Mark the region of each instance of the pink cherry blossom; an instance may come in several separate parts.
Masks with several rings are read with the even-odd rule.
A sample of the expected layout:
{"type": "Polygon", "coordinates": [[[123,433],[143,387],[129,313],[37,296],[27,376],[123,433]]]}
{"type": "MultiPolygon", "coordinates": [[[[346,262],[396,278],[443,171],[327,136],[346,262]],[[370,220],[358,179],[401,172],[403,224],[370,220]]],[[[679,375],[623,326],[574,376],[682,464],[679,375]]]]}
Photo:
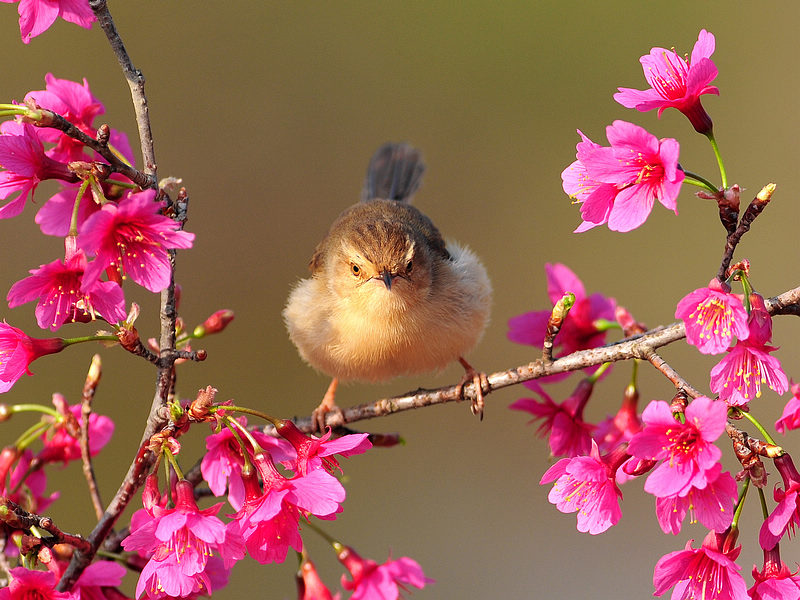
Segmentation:
{"type": "MultiPolygon", "coordinates": [[[[42,435],[43,448],[36,458],[44,462],[55,462],[60,461],[66,463],[81,458],[80,441],[69,433],[69,429],[62,422],[42,435]]],[[[91,456],[95,456],[110,440],[114,431],[114,423],[109,417],[92,412],[89,416],[89,450],[91,456]]],[[[81,405],[77,404],[67,408],[78,423],[81,419],[81,405]]],[[[54,394],[54,404],[66,406],[66,402],[61,394],[54,394]]]]}
{"type": "Polygon", "coordinates": [[[49,495],[45,495],[47,484],[46,475],[41,468],[31,469],[33,454],[29,449],[20,453],[14,446],[3,448],[0,454],[0,494],[21,505],[27,510],[34,513],[44,511],[60,496],[59,492],[55,492],[49,495]]]}
{"type": "Polygon", "coordinates": [[[754,565],[752,573],[754,580],[754,585],[747,591],[752,600],[800,600],[800,577],[796,571],[792,573],[780,557],[780,550],[778,544],[770,550],[764,550],[764,565],[761,571],[754,565]]]}
{"type": "Polygon", "coordinates": [[[800,474],[795,467],[789,454],[784,454],[774,459],[775,467],[781,475],[783,482],[783,489],[775,485],[774,496],[777,505],[762,525],[759,535],[759,541],[762,549],[768,550],[773,548],[785,534],[793,536],[796,528],[800,523],[800,474]]]}
{"type": "Polygon", "coordinates": [[[709,85],[717,75],[717,68],[710,58],[715,49],[715,37],[704,29],[700,31],[689,62],[674,51],[654,46],[649,55],[645,55],[640,58],[646,80],[651,85],[650,89],[642,90],[627,88],[618,88],[618,93],[614,94],[614,99],[627,108],[634,108],[642,112],[658,108],[658,117],[667,107],[674,107],[684,114],[699,133],[708,134],[712,129],[712,121],[702,106],[700,96],[704,94],[719,95],[719,88],[709,85]]]}
{"type": "MultiPolygon", "coordinates": [[[[588,295],[582,282],[567,266],[558,263],[554,264],[546,263],[545,268],[549,297],[553,306],[567,291],[575,295],[575,303],[569,312],[555,341],[555,348],[558,356],[566,355],[578,350],[598,347],[605,343],[606,331],[596,325],[596,321],[601,320],[613,321],[616,303],[613,298],[608,298],[598,293],[588,295]]],[[[510,340],[517,343],[541,347],[544,340],[548,320],[552,310],[523,313],[508,320],[509,331],[507,335],[510,340]]]]}
{"type": "Polygon", "coordinates": [[[209,557],[214,553],[218,554],[227,569],[244,556],[244,547],[241,537],[229,528],[215,516],[222,504],[199,510],[194,499],[193,486],[188,481],[180,480],[175,485],[176,502],[174,508],[168,509],[155,505],[141,513],[136,522],[132,521],[130,535],[121,541],[123,548],[129,551],[137,551],[150,558],[140,576],[136,591],[137,598],[144,590],[152,597],[156,597],[159,592],[178,597],[204,589],[210,591],[211,583],[206,573],[209,557]]]}
{"type": "Polygon", "coordinates": [[[592,441],[590,455],[562,459],[545,472],[540,481],[540,486],[555,481],[547,499],[560,511],[564,513],[577,512],[577,531],[593,534],[600,534],[617,523],[621,517],[619,502],[622,495],[615,481],[615,475],[618,468],[629,456],[623,452],[616,452],[601,458],[596,442],[592,441]]]}
{"type": "Polygon", "coordinates": [[[647,477],[644,490],[658,497],[686,494],[693,488],[702,489],[707,486],[721,455],[720,449],[712,443],[724,432],[727,416],[727,405],[723,402],[715,401],[705,397],[698,397],[689,404],[685,412],[685,423],[676,420],[666,402],[653,400],[641,414],[646,427],[631,439],[628,450],[631,455],[640,459],[662,460],[661,464],[647,477]]]}
{"type": "MultiPolygon", "coordinates": [[[[70,225],[79,188],[79,184],[71,185],[62,185],[62,190],[53,195],[41,206],[34,219],[43,234],[60,237],[66,237],[69,233],[70,225]]],[[[77,214],[76,225],[79,231],[88,217],[102,208],[94,199],[91,191],[88,187],[81,196],[77,214]]],[[[102,184],[103,189],[106,190],[106,185],[102,184]]]]}
{"type": "Polygon", "coordinates": [[[27,44],[33,38],[48,30],[58,17],[87,29],[91,27],[92,22],[96,20],[93,12],[85,0],[0,0],[6,3],[11,3],[19,1],[18,12],[20,16],[19,23],[22,41],[27,44]]]}
{"type": "Polygon", "coordinates": [[[776,431],[785,434],[787,430],[792,430],[800,428],[800,385],[791,381],[791,388],[792,396],[785,406],[782,413],[781,417],[776,421],[775,426],[776,431]]]}
{"type": "MultiPolygon", "coordinates": [[[[592,436],[597,442],[601,452],[609,452],[620,444],[629,442],[635,434],[642,430],[641,418],[638,412],[638,405],[639,393],[633,385],[629,385],[626,389],[621,407],[616,414],[600,422],[593,431],[592,436]]],[[[618,484],[620,473],[618,470],[618,484]]]]}
{"type": "Polygon", "coordinates": [[[684,550],[673,552],[662,557],[656,564],[653,581],[655,589],[654,595],[660,596],[673,587],[672,600],[689,600],[702,598],[708,600],[747,600],[746,584],[740,573],[741,567],[735,562],[741,552],[741,546],[730,549],[736,541],[728,541],[730,534],[717,534],[711,530],[698,550],[692,547],[693,540],[688,541],[684,550]]]}
{"type": "Polygon", "coordinates": [[[0,589],[0,600],[67,600],[71,597],[65,592],[59,592],[55,590],[56,581],[54,575],[50,572],[29,570],[24,567],[17,567],[9,571],[10,578],[8,586],[0,589]]]}
{"type": "Polygon", "coordinates": [[[420,589],[435,581],[426,577],[420,565],[411,558],[403,557],[396,559],[389,558],[385,563],[379,564],[369,559],[363,559],[356,551],[349,547],[341,547],[338,551],[338,558],[351,574],[352,580],[343,575],[341,581],[343,588],[354,591],[349,600],[397,600],[400,596],[400,590],[408,591],[407,584],[420,589]]]}
{"type": "MultiPolygon", "coordinates": [[[[94,118],[105,112],[104,106],[92,93],[86,79],[81,83],[58,78],[49,73],[45,76],[46,90],[30,91],[25,98],[27,102],[59,114],[90,137],[95,138],[97,133],[93,125],[94,118]]],[[[87,159],[86,148],[82,143],[56,129],[45,128],[42,132],[42,138],[56,145],[50,152],[52,157],[67,162],[87,159]]]]}
{"type": "Polygon", "coordinates": [[[729,472],[723,472],[721,463],[716,463],[707,473],[707,485],[703,488],[691,487],[688,491],[663,497],[656,497],[656,514],[660,525],[664,533],[678,534],[686,514],[690,513],[690,523],[698,521],[708,528],[722,533],[731,525],[737,496],[737,484],[729,472]]]}
{"type": "Polygon", "coordinates": [[[649,215],[656,199],[664,206],[677,214],[676,200],[685,175],[678,165],[679,143],[671,138],[659,140],[642,128],[631,123],[617,120],[605,130],[611,147],[602,147],[592,142],[581,133],[583,141],[577,145],[577,160],[562,172],[563,187],[581,206],[582,224],[574,231],[581,232],[606,223],[611,230],[625,232],[636,228],[643,224],[649,215]]]}
{"type": "Polygon", "coordinates": [[[683,320],[685,324],[687,342],[698,347],[699,351],[704,354],[718,354],[723,352],[729,347],[734,336],[744,341],[749,336],[748,315],[739,297],[731,293],[730,285],[713,278],[707,288],[698,288],[680,300],[676,308],[675,317],[683,320]]]}
{"type": "Polygon", "coordinates": [[[720,399],[732,406],[746,405],[750,400],[761,397],[761,385],[765,384],[779,395],[787,391],[789,383],[778,359],[769,354],[778,348],[761,344],[749,338],[745,341],[740,340],[717,365],[712,368],[710,375],[710,389],[718,394],[720,399]]]}
{"type": "Polygon", "coordinates": [[[98,315],[110,323],[116,323],[125,319],[126,315],[124,294],[117,282],[96,280],[92,283],[84,281],[84,274],[87,264],[86,256],[81,250],[68,250],[65,260],[57,260],[30,271],[32,275],[15,283],[9,291],[7,298],[11,308],[33,301],[38,300],[35,312],[39,326],[43,329],[58,330],[65,322],[93,319],[98,315]]]}
{"type": "Polygon", "coordinates": [[[298,532],[300,515],[308,513],[324,518],[331,518],[341,509],[340,504],[345,500],[345,491],[337,479],[320,468],[288,479],[279,473],[268,454],[261,452],[253,456],[253,462],[263,484],[263,491],[255,474],[243,474],[245,497],[243,506],[233,515],[229,528],[242,537],[252,558],[263,564],[270,562],[284,562],[289,546],[300,552],[302,548],[302,541],[298,532]]]}
{"type": "MultiPolygon", "coordinates": [[[[219,433],[209,435],[206,439],[206,451],[201,462],[201,473],[215,496],[222,496],[227,490],[229,503],[236,510],[240,509],[244,501],[245,492],[241,474],[244,461],[241,447],[231,431],[227,428],[223,428],[219,433]]],[[[279,462],[292,460],[296,455],[289,443],[282,439],[266,435],[258,431],[250,432],[256,439],[261,447],[268,450],[273,459],[279,462]]],[[[236,419],[243,427],[247,427],[247,421],[243,416],[236,419]]],[[[252,450],[248,448],[247,453],[252,457],[252,450]]]]}
{"type": "Polygon", "coordinates": [[[583,420],[583,410],[592,390],[593,385],[590,380],[583,379],[575,392],[561,404],[556,403],[542,390],[537,390],[544,402],[540,402],[533,398],[521,398],[508,407],[513,410],[519,410],[531,413],[535,417],[530,423],[539,419],[543,421],[537,430],[539,437],[549,436],[549,444],[551,451],[551,456],[561,456],[570,457],[589,454],[591,447],[591,433],[593,426],[583,420]]]}
{"type": "Polygon", "coordinates": [[[159,292],[169,286],[171,270],[167,249],[190,248],[194,239],[194,234],[179,230],[179,224],[158,212],[161,205],[154,201],[155,190],[147,190],[139,193],[130,193],[120,201],[119,206],[109,202],[99,211],[90,216],[83,225],[78,236],[78,245],[89,255],[96,255],[96,259],[89,263],[84,274],[85,281],[96,281],[107,267],[112,267],[125,273],[140,285],[153,292],[159,292]]]}
{"type": "Polygon", "coordinates": [[[0,392],[7,392],[23,374],[32,375],[28,367],[33,361],[42,356],[59,352],[66,347],[63,339],[59,338],[38,339],[29,337],[19,329],[7,324],[4,320],[0,325],[0,392]]]}
{"type": "Polygon", "coordinates": [[[0,135],[0,164],[5,170],[0,172],[0,199],[5,199],[18,192],[16,197],[0,208],[0,219],[15,217],[22,212],[29,195],[32,196],[40,182],[49,179],[58,179],[70,182],[78,181],[76,175],[69,170],[67,165],[46,155],[37,129],[32,124],[7,121],[2,124],[2,135],[0,135]]]}
{"type": "Polygon", "coordinates": [[[368,439],[369,433],[351,434],[331,440],[331,433],[330,429],[320,438],[305,435],[290,421],[281,419],[276,426],[276,431],[293,446],[296,452],[296,460],[294,464],[294,469],[299,475],[306,476],[310,470],[322,467],[331,473],[337,470],[341,472],[338,462],[332,455],[337,454],[346,457],[363,453],[373,446],[368,439]]]}

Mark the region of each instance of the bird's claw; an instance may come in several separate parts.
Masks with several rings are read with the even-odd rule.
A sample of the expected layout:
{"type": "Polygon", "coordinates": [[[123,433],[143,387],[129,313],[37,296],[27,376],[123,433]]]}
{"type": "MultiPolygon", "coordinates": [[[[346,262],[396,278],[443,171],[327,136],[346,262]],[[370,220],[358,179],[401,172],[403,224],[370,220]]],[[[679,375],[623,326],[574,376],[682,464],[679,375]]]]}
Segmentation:
{"type": "Polygon", "coordinates": [[[465,399],[465,386],[471,382],[475,388],[475,395],[471,400],[470,409],[473,415],[477,415],[481,421],[483,419],[485,403],[483,398],[492,390],[486,373],[477,371],[464,358],[458,358],[466,372],[457,386],[457,393],[460,400],[465,399]]]}

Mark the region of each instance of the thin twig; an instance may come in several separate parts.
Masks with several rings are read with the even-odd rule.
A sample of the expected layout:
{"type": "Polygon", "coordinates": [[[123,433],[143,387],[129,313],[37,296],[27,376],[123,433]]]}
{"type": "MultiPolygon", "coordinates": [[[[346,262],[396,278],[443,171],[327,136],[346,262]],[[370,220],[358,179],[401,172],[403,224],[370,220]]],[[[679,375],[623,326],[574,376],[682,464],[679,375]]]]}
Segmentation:
{"type": "Polygon", "coordinates": [[[89,422],[92,411],[92,401],[101,376],[101,360],[99,354],[94,354],[82,393],[80,433],[79,441],[84,475],[87,481],[90,495],[97,519],[101,520],[103,513],[103,504],[99,492],[90,453],[89,422]]]}
{"type": "Polygon", "coordinates": [[[0,495],[0,520],[11,529],[17,529],[29,531],[35,527],[46,531],[53,537],[47,538],[41,538],[42,542],[50,547],[59,543],[64,543],[73,546],[76,550],[85,551],[89,549],[89,542],[82,536],[61,531],[55,524],[52,518],[31,513],[27,511],[6,497],[0,495]]]}
{"type": "Polygon", "coordinates": [[[770,201],[776,186],[772,182],[763,187],[752,201],[742,216],[740,221],[735,231],[726,237],[726,243],[723,258],[716,278],[723,282],[727,276],[727,271],[733,256],[735,249],[743,236],[748,231],[756,217],[760,214],[770,201]]]}

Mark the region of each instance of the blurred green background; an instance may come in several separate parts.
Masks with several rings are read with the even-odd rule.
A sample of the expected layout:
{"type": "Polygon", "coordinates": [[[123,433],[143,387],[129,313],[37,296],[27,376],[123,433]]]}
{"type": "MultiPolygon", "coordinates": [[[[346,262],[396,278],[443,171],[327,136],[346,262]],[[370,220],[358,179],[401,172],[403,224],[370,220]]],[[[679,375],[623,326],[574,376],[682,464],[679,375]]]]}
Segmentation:
{"type": "MultiPolygon", "coordinates": [[[[415,202],[447,236],[467,244],[482,257],[496,288],[492,323],[470,362],[489,373],[532,361],[539,351],[506,341],[506,320],[517,313],[547,307],[543,263],[565,262],[582,278],[588,291],[611,295],[649,326],[670,323],[677,300],[715,275],[725,240],[713,206],[683,189],[677,217],[657,204],[645,226],[625,235],[599,228],[576,236],[579,213],[562,191],[559,174],[574,158],[577,128],[604,144],[604,127],[621,118],[680,141],[683,166],[719,181],[710,147],[678,112],[637,113],[613,102],[616,86],[646,88],[638,58],[655,45],[690,53],[701,27],[716,34],[719,97],[704,97],[732,181],[742,185],[744,203],[770,180],[779,184],[772,203],[745,238],[736,257],[751,259],[753,285],[766,296],[798,286],[796,181],[797,177],[797,3],[651,2],[349,2],[325,3],[110,1],[110,8],[134,62],[146,76],[160,177],[181,176],[191,198],[188,229],[198,235],[194,250],[179,254],[177,277],[183,288],[181,313],[191,327],[218,308],[233,308],[237,317],[226,333],[203,341],[209,360],[180,367],[179,390],[186,399],[210,383],[226,398],[282,416],[308,415],[329,381],[302,363],[286,335],[280,314],[290,287],[305,274],[311,251],[337,213],[359,198],[366,163],[374,149],[387,140],[408,141],[422,148],[429,170],[415,202]]],[[[507,404],[529,393],[521,387],[491,394],[483,423],[470,416],[466,404],[427,409],[361,424],[372,431],[399,432],[408,444],[348,460],[344,466],[349,499],[328,531],[370,558],[410,555],[438,582],[415,598],[644,598],[652,595],[652,569],[659,557],[705,535],[702,526],[685,524],[680,536],[662,535],[640,480],[625,485],[622,521],[601,537],[577,533],[574,516],[557,512],[537,482],[549,464],[547,447],[507,404]]],[[[44,73],[75,80],[85,77],[107,108],[101,121],[127,131],[138,148],[127,86],[99,28],[88,32],[61,21],[26,47],[20,42],[15,6],[2,6],[0,49],[5,60],[0,95],[4,103],[44,87],[44,73]]],[[[117,419],[117,435],[96,463],[103,497],[110,499],[136,448],[155,384],[153,369],[142,361],[109,348],[95,409],[117,419]]],[[[3,398],[7,402],[47,402],[56,390],[76,402],[94,348],[83,346],[43,360],[3,398]]],[[[0,271],[7,286],[61,253],[60,240],[39,235],[32,205],[13,223],[0,223],[5,249],[0,271]]],[[[246,559],[234,568],[231,586],[214,597],[294,598],[294,559],[283,565],[262,567],[246,559]]],[[[64,498],[49,512],[63,529],[87,533],[94,522],[77,464],[52,475],[64,498]]],[[[415,389],[455,383],[462,374],[457,364],[443,372],[379,385],[355,384],[340,388],[339,403],[348,406],[415,389]]],[[[709,369],[717,362],[677,343],[662,354],[699,389],[707,390],[709,369]]],[[[586,415],[596,421],[617,410],[631,367],[623,363],[596,391],[586,415]]],[[[743,574],[762,561],[756,540],[761,510],[752,494],[742,516],[743,574]]],[[[790,376],[798,370],[797,323],[781,316],[774,329],[778,355],[790,376]]],[[[308,531],[307,545],[329,585],[336,587],[340,569],[325,544],[308,531]]],[[[157,299],[130,289],[127,295],[143,304],[138,329],[146,337],[157,335],[157,299]]],[[[669,382],[641,368],[642,403],[672,396],[669,382]]],[[[768,390],[752,410],[771,425],[785,403],[768,390]]],[[[33,305],[2,311],[3,319],[34,333],[33,305]]],[[[185,468],[201,455],[203,431],[183,438],[185,468]]],[[[24,425],[21,418],[4,425],[3,443],[11,443],[24,425]]],[[[796,545],[787,544],[782,557],[791,567],[800,559],[796,545]]],[[[557,400],[568,395],[576,379],[552,389],[557,400]]],[[[45,183],[35,194],[40,204],[55,189],[45,183]]],[[[736,470],[729,444],[722,442],[727,467],[736,470]]],[[[92,331],[92,326],[74,326],[62,332],[92,331]]],[[[799,448],[792,435],[785,447],[799,448]]]]}

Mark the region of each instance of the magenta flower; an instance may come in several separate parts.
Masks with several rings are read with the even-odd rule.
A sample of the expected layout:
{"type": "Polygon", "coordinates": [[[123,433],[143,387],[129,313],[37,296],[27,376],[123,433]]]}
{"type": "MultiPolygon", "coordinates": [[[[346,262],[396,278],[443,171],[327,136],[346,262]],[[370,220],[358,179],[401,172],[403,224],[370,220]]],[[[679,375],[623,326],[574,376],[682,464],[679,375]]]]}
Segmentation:
{"type": "Polygon", "coordinates": [[[664,533],[679,534],[684,517],[689,513],[691,523],[700,521],[706,528],[723,533],[731,524],[737,497],[736,482],[728,472],[723,473],[721,463],[716,463],[707,473],[708,484],[703,488],[692,487],[685,493],[656,498],[656,514],[660,525],[664,533]]]}
{"type": "Polygon", "coordinates": [[[542,390],[536,390],[541,396],[544,402],[540,402],[532,398],[521,398],[508,407],[513,410],[519,410],[531,413],[534,417],[529,424],[539,419],[543,421],[537,430],[537,435],[542,438],[549,435],[549,444],[551,451],[551,456],[564,456],[570,458],[576,456],[587,455],[591,449],[591,433],[593,426],[583,420],[583,410],[592,390],[593,386],[590,380],[584,379],[579,384],[575,392],[561,404],[557,404],[542,390]]]}
{"type": "Polygon", "coordinates": [[[296,453],[296,459],[292,466],[299,475],[305,476],[312,470],[324,467],[328,472],[332,473],[337,470],[341,472],[338,461],[333,457],[334,453],[346,457],[363,453],[372,447],[367,433],[345,435],[333,440],[330,439],[331,433],[330,429],[320,438],[305,435],[290,420],[281,420],[276,426],[276,431],[293,446],[296,453]]]}
{"type": "Polygon", "coordinates": [[[711,530],[698,550],[691,547],[693,540],[688,541],[684,550],[673,552],[662,557],[656,564],[653,581],[655,589],[654,595],[660,596],[674,586],[672,600],[706,599],[711,600],[745,600],[747,596],[746,586],[743,578],[739,572],[741,568],[735,562],[741,550],[741,546],[729,549],[736,542],[726,543],[729,534],[717,534],[711,530]]]}
{"type": "Polygon", "coordinates": [[[19,1],[18,12],[20,16],[19,23],[22,41],[27,44],[35,37],[47,30],[59,16],[67,21],[88,29],[96,19],[86,0],[0,0],[6,3],[11,3],[19,1]]]}
{"type": "Polygon", "coordinates": [[[547,499],[560,511],[564,513],[577,512],[577,531],[593,534],[600,534],[617,523],[621,517],[619,502],[622,495],[615,481],[616,470],[629,456],[624,452],[615,452],[601,458],[596,442],[592,441],[590,455],[562,459],[547,470],[540,480],[540,486],[555,481],[547,499]]]}
{"type": "Polygon", "coordinates": [[[59,492],[55,492],[49,495],[45,495],[47,484],[46,476],[43,470],[38,468],[32,469],[33,455],[29,449],[21,453],[14,447],[10,446],[0,451],[0,495],[4,496],[20,505],[26,510],[34,513],[44,511],[60,496],[59,492]]]}
{"type": "Polygon", "coordinates": [[[88,218],[81,229],[78,238],[78,245],[89,255],[96,255],[96,259],[89,263],[84,274],[84,280],[92,282],[98,280],[105,269],[111,267],[128,274],[135,282],[153,292],[159,292],[169,286],[171,270],[167,249],[190,248],[194,239],[194,234],[179,230],[179,224],[159,212],[160,204],[154,201],[155,190],[148,190],[138,193],[130,193],[117,205],[109,203],[88,218]]]}
{"type": "Polygon", "coordinates": [[[0,164],[5,170],[0,172],[0,199],[5,199],[18,192],[16,197],[0,208],[0,218],[11,218],[20,215],[30,194],[31,198],[36,188],[41,181],[49,179],[58,179],[70,182],[76,181],[77,177],[62,163],[47,156],[37,130],[32,124],[7,121],[2,124],[2,135],[0,135],[0,164]]]}
{"type": "Polygon", "coordinates": [[[8,586],[0,589],[0,600],[67,600],[71,597],[65,592],[59,592],[55,590],[56,581],[54,575],[49,572],[28,570],[24,567],[18,567],[10,570],[10,578],[8,586]]]}
{"type": "MultiPolygon", "coordinates": [[[[79,189],[79,185],[64,185],[62,190],[49,198],[36,213],[35,220],[43,234],[60,237],[65,237],[69,234],[71,218],[79,189]]],[[[79,202],[76,224],[79,230],[88,217],[102,208],[95,202],[90,189],[87,188],[79,202]]]]}
{"type": "MultiPolygon", "coordinates": [[[[545,268],[549,297],[553,306],[565,293],[570,292],[575,295],[575,302],[554,342],[559,356],[567,355],[578,350],[598,347],[605,343],[605,330],[597,326],[596,321],[601,320],[614,321],[616,301],[612,298],[608,298],[598,293],[587,295],[583,283],[567,266],[558,263],[554,264],[546,263],[545,268]]],[[[545,336],[547,323],[552,310],[523,313],[508,320],[509,331],[507,335],[510,340],[517,343],[541,347],[545,336]]]]}
{"type": "Polygon", "coordinates": [[[35,312],[39,326],[43,329],[57,330],[66,322],[94,319],[98,315],[110,323],[116,323],[125,319],[126,315],[124,294],[117,282],[96,280],[92,283],[84,281],[84,274],[87,264],[86,256],[81,250],[71,252],[67,249],[67,256],[64,261],[57,260],[30,271],[31,276],[14,283],[7,296],[10,309],[38,299],[35,312]]]}
{"type": "Polygon", "coordinates": [[[240,537],[215,516],[222,503],[200,511],[194,500],[193,486],[188,481],[180,480],[175,485],[176,503],[173,509],[165,509],[155,504],[141,516],[135,528],[132,521],[131,532],[122,542],[123,548],[129,551],[137,551],[151,557],[140,576],[136,591],[137,598],[145,589],[151,597],[154,591],[162,592],[170,596],[183,596],[203,588],[210,589],[210,582],[205,572],[209,558],[214,552],[220,555],[227,569],[244,556],[244,547],[240,537]]]}
{"type": "MultiPolygon", "coordinates": [[[[222,496],[228,488],[228,501],[235,510],[240,510],[244,501],[245,493],[244,484],[242,480],[242,466],[244,462],[242,455],[242,448],[228,428],[224,428],[218,433],[210,435],[206,438],[206,451],[201,462],[201,472],[204,479],[215,496],[222,496]]],[[[258,431],[252,433],[262,448],[267,449],[274,460],[280,462],[294,458],[295,454],[291,447],[285,440],[266,435],[258,431]]],[[[240,417],[236,420],[243,426],[247,426],[246,418],[240,417]]],[[[248,449],[249,454],[252,459],[252,451],[248,449]]]]}
{"type": "Polygon", "coordinates": [[[337,479],[320,468],[314,469],[304,476],[298,475],[289,480],[279,473],[268,454],[259,452],[253,458],[253,463],[263,483],[263,492],[255,473],[243,476],[245,491],[244,505],[233,516],[229,528],[243,538],[248,551],[255,560],[262,564],[270,562],[283,562],[290,546],[298,552],[302,550],[302,541],[298,532],[300,515],[309,513],[322,518],[331,518],[341,510],[340,504],[345,500],[345,490],[337,479]]]}
{"type": "Polygon", "coordinates": [[[754,585],[747,591],[752,600],[800,600],[800,578],[796,572],[792,573],[781,559],[779,547],[777,545],[772,549],[763,551],[764,555],[764,565],[761,571],[754,565],[752,573],[754,580],[754,585]]]}
{"type": "Polygon", "coordinates": [[[793,535],[796,527],[800,524],[800,475],[797,471],[789,454],[784,454],[774,459],[775,466],[781,475],[783,482],[783,489],[776,486],[774,492],[774,499],[778,504],[762,525],[759,535],[759,541],[762,549],[767,550],[772,549],[780,541],[784,534],[793,535]]]}
{"type": "MultiPolygon", "coordinates": [[[[68,594],[69,600],[117,600],[121,595],[117,589],[110,594],[105,594],[105,588],[115,588],[121,585],[122,579],[127,571],[123,566],[112,561],[99,560],[90,564],[81,574],[68,594]]],[[[56,580],[60,580],[67,567],[68,563],[53,559],[47,565],[49,571],[55,575],[56,580]]]]}
{"type": "Polygon", "coordinates": [[[614,99],[627,108],[634,108],[642,112],[658,108],[658,117],[668,107],[675,107],[689,119],[696,131],[705,135],[712,131],[712,121],[702,106],[700,96],[704,94],[719,95],[719,88],[709,85],[717,75],[717,68],[710,58],[715,49],[715,37],[704,29],[700,31],[689,62],[674,51],[654,46],[649,55],[645,55],[640,58],[646,80],[651,85],[650,89],[642,90],[627,88],[618,88],[618,93],[614,94],[614,99]]]}
{"type": "Polygon", "coordinates": [[[787,391],[789,383],[778,359],[769,354],[778,348],[761,344],[749,338],[745,341],[740,340],[717,365],[712,368],[710,375],[710,389],[729,405],[738,406],[746,405],[750,400],[761,397],[761,385],[765,384],[780,395],[787,391]]]}
{"type": "MultiPolygon", "coordinates": [[[[36,458],[44,462],[55,462],[60,461],[65,464],[71,461],[81,459],[80,441],[71,435],[63,421],[42,435],[43,448],[36,458]]],[[[110,441],[115,427],[113,421],[109,417],[92,412],[89,417],[89,445],[90,455],[94,456],[110,441]]],[[[76,404],[68,407],[68,409],[78,423],[81,419],[81,404],[76,404]]],[[[66,400],[59,394],[54,394],[53,402],[58,409],[60,404],[66,407],[66,400]]]]}
{"type": "Polygon", "coordinates": [[[776,421],[775,426],[776,431],[785,434],[787,430],[791,430],[800,428],[800,385],[791,381],[791,388],[792,396],[785,406],[781,417],[776,421]]]}
{"type": "Polygon", "coordinates": [[[411,558],[403,557],[395,560],[390,558],[384,563],[379,565],[375,561],[364,559],[349,547],[341,547],[338,551],[338,558],[351,574],[352,580],[348,580],[343,574],[341,581],[342,585],[345,589],[354,591],[349,600],[397,600],[400,596],[400,590],[408,592],[407,584],[420,589],[435,581],[426,577],[420,565],[411,558]]]}
{"type": "Polygon", "coordinates": [[[689,404],[685,412],[685,424],[675,420],[668,403],[661,401],[652,401],[641,414],[646,427],[631,439],[627,452],[640,459],[659,460],[663,461],[646,479],[644,490],[658,497],[688,494],[692,488],[703,489],[707,486],[721,455],[720,449],[712,443],[724,432],[727,416],[727,405],[723,402],[715,401],[705,397],[698,397],[689,404]]]}
{"type": "Polygon", "coordinates": [[[643,224],[649,215],[656,199],[664,206],[677,214],[676,200],[685,175],[678,165],[679,143],[670,138],[660,140],[642,128],[628,122],[617,120],[605,130],[611,147],[603,147],[593,143],[581,133],[583,140],[577,146],[577,160],[561,173],[564,191],[581,203],[582,223],[574,232],[581,232],[606,223],[612,231],[627,232],[643,224]]]}
{"type": "Polygon", "coordinates": [[[710,281],[709,287],[696,289],[680,300],[676,308],[675,317],[683,320],[685,324],[687,342],[698,347],[699,351],[704,354],[718,354],[723,352],[729,347],[734,335],[741,340],[747,339],[749,332],[747,312],[738,296],[731,293],[730,285],[715,278],[710,281]]]}
{"type": "MultiPolygon", "coordinates": [[[[93,125],[94,118],[105,112],[104,106],[92,93],[86,78],[80,83],[65,79],[59,79],[49,73],[45,76],[46,90],[30,91],[25,98],[26,102],[31,102],[40,107],[59,114],[92,138],[96,137],[97,132],[93,125]]],[[[66,162],[86,159],[85,145],[55,129],[45,129],[42,134],[42,138],[57,145],[49,152],[53,157],[66,162]]]]}
{"type": "MultiPolygon", "coordinates": [[[[638,392],[634,386],[628,386],[625,391],[622,405],[616,414],[609,417],[597,424],[591,436],[597,441],[600,452],[609,452],[620,444],[629,442],[635,434],[642,430],[641,418],[638,412],[638,392]]],[[[620,472],[618,472],[618,484],[619,480],[620,472]]]]}
{"type": "Polygon", "coordinates": [[[60,338],[37,339],[29,337],[19,329],[9,325],[3,321],[0,325],[0,392],[7,392],[21,376],[26,373],[30,376],[29,366],[33,361],[42,356],[59,352],[65,348],[64,340],[60,338]]]}

